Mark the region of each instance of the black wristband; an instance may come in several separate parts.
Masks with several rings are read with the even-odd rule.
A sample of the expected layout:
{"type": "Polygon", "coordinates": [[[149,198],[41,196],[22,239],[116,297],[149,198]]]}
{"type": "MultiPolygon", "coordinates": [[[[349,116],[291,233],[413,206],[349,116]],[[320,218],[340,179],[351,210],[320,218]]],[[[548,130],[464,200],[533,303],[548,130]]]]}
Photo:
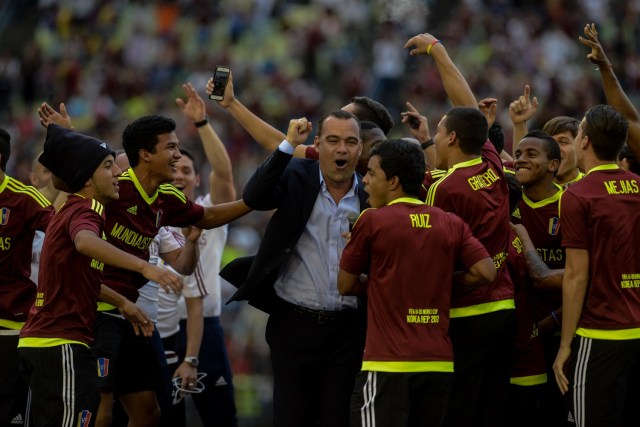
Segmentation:
{"type": "Polygon", "coordinates": [[[202,121],[194,122],[195,127],[198,128],[202,127],[208,124],[208,117],[205,115],[204,119],[202,121]]]}
{"type": "Polygon", "coordinates": [[[433,138],[431,138],[426,141],[421,143],[421,148],[424,150],[431,146],[435,145],[435,143],[433,140],[433,138]]]}

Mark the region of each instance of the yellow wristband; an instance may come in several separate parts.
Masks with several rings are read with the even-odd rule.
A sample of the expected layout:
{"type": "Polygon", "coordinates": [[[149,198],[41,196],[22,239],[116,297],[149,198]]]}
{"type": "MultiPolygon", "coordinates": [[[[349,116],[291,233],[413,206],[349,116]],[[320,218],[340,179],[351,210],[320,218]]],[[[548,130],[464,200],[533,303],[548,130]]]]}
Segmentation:
{"type": "Polygon", "coordinates": [[[427,48],[426,52],[429,56],[432,48],[432,47],[438,43],[440,43],[440,41],[436,39],[432,42],[431,42],[427,48]]]}

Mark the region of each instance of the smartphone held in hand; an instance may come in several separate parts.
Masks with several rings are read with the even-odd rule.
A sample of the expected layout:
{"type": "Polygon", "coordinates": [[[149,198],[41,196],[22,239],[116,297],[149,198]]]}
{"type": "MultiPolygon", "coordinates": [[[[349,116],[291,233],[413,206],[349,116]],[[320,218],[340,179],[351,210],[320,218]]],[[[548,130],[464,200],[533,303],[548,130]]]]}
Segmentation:
{"type": "Polygon", "coordinates": [[[224,91],[229,79],[230,69],[225,66],[217,66],[214,73],[214,90],[209,96],[210,100],[220,101],[224,99],[224,91]]]}

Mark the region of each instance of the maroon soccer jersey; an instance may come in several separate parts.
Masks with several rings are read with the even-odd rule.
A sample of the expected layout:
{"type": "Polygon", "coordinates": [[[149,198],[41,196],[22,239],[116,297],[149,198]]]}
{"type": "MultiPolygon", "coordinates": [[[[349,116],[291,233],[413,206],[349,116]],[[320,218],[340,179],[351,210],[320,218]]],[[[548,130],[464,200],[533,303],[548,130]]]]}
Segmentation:
{"type": "Polygon", "coordinates": [[[619,169],[616,165],[611,164],[594,168],[583,178],[565,190],[561,200],[560,211],[563,234],[562,244],[566,248],[585,249],[589,254],[589,281],[582,314],[578,326],[578,335],[581,328],[605,330],[619,329],[640,328],[640,247],[637,243],[640,239],[640,187],[637,175],[619,169]]]}
{"type": "MultiPolygon", "coordinates": [[[[122,250],[146,261],[149,259],[149,247],[161,226],[168,225],[179,227],[190,225],[198,221],[203,217],[204,209],[186,198],[183,193],[170,184],[162,184],[153,196],[148,196],[140,184],[131,167],[119,177],[119,200],[111,202],[107,207],[105,232],[107,237],[107,241],[122,250]]],[[[103,279],[105,284],[133,302],[138,299],[138,289],[148,282],[142,275],[131,271],[105,266],[103,279]]]]}
{"type": "Polygon", "coordinates": [[[459,262],[467,268],[489,255],[482,245],[473,236],[468,226],[458,217],[410,198],[401,198],[384,207],[364,211],[354,226],[352,237],[342,254],[340,268],[351,274],[369,273],[368,292],[368,322],[364,361],[390,361],[449,362],[454,359],[448,333],[452,277],[455,265],[459,262]]]}
{"type": "Polygon", "coordinates": [[[88,344],[93,341],[92,329],[97,314],[96,305],[100,292],[103,263],[81,254],[75,249],[74,238],[79,231],[87,230],[103,238],[104,218],[104,207],[96,201],[73,194],[53,217],[47,230],[43,245],[36,298],[19,337],[56,338],[78,341],[88,344]]]}
{"type": "MultiPolygon", "coordinates": [[[[512,217],[512,222],[524,225],[540,257],[550,269],[564,269],[565,263],[565,252],[562,246],[561,230],[558,210],[562,189],[558,186],[558,192],[550,198],[536,202],[531,201],[524,194],[517,210],[512,217]]],[[[541,319],[549,315],[549,313],[562,305],[562,295],[560,290],[554,291],[535,289],[536,299],[537,318],[541,319]]]]}
{"type": "Polygon", "coordinates": [[[6,175],[0,186],[0,326],[7,327],[13,327],[10,323],[2,320],[13,322],[25,322],[30,308],[35,300],[36,286],[30,279],[32,246],[35,230],[45,231],[48,224],[54,213],[54,209],[46,198],[33,187],[25,185],[6,175]]]}
{"type": "MultiPolygon", "coordinates": [[[[486,142],[481,157],[455,165],[438,181],[429,188],[427,203],[460,216],[470,227],[473,233],[486,248],[493,259],[498,273],[497,278],[492,284],[474,289],[454,289],[452,308],[462,308],[499,301],[513,302],[513,287],[505,263],[509,241],[509,194],[502,167],[501,159],[491,143],[486,142]]],[[[482,310],[488,312],[503,308],[508,308],[509,304],[502,306],[489,306],[482,310]]],[[[454,312],[451,317],[459,317],[458,313],[454,312]]],[[[467,315],[460,311],[460,317],[467,315]]]]}
{"type": "Polygon", "coordinates": [[[511,230],[510,235],[510,244],[508,252],[507,264],[514,287],[514,293],[516,316],[516,334],[512,351],[511,372],[511,383],[519,385],[532,385],[546,383],[546,371],[543,347],[539,337],[535,313],[533,285],[527,271],[526,263],[522,243],[511,230]]]}

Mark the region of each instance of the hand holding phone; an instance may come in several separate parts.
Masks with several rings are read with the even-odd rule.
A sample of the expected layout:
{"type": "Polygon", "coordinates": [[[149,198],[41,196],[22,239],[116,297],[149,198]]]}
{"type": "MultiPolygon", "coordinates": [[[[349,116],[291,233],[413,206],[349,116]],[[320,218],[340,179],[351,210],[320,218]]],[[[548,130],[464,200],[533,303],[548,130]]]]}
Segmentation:
{"type": "Polygon", "coordinates": [[[220,101],[224,99],[224,92],[229,79],[230,71],[229,67],[223,66],[217,66],[214,73],[214,87],[213,92],[209,95],[209,99],[217,101],[220,101]]]}

